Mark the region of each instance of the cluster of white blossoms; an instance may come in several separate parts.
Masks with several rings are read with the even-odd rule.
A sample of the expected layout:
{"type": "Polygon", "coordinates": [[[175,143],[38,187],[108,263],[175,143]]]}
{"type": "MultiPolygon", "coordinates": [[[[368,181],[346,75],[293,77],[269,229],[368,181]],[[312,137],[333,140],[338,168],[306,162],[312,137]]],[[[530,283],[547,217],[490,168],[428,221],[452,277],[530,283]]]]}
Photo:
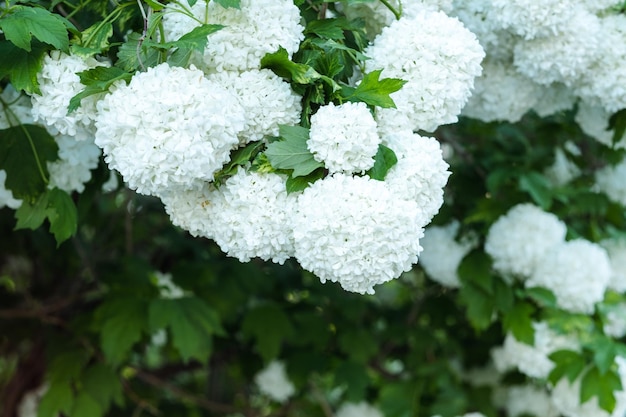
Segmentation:
{"type": "Polygon", "coordinates": [[[295,393],[295,387],[291,381],[290,381],[286,372],[284,363],[280,361],[274,360],[258,373],[254,377],[255,382],[258,387],[260,392],[275,401],[283,403],[295,393]]]}
{"type": "Polygon", "coordinates": [[[608,306],[604,323],[603,324],[603,330],[606,335],[619,339],[626,336],[626,302],[621,303],[608,306]]]}
{"type": "Polygon", "coordinates": [[[377,408],[363,401],[358,403],[345,403],[340,406],[335,413],[335,417],[384,417],[383,413],[377,408]]]}
{"type": "Polygon", "coordinates": [[[558,417],[559,413],[553,403],[549,394],[545,388],[540,388],[533,385],[519,385],[506,388],[506,400],[504,404],[508,417],[521,417],[526,415],[530,415],[538,417],[558,417]]]}
{"type": "Polygon", "coordinates": [[[4,207],[8,207],[12,209],[16,209],[20,207],[22,203],[22,200],[14,198],[12,191],[6,188],[5,184],[7,175],[5,170],[1,169],[0,172],[0,208],[4,207]]]}
{"type": "Polygon", "coordinates": [[[626,205],[626,181],[624,181],[626,173],[626,159],[613,166],[609,165],[597,171],[595,175],[596,183],[596,188],[607,195],[611,200],[619,204],[626,205]]]}
{"type": "Polygon", "coordinates": [[[600,242],[600,245],[606,250],[609,257],[612,272],[611,279],[609,283],[609,288],[619,293],[626,293],[626,239],[622,238],[615,238],[611,239],[606,239],[600,242]]]}
{"type": "Polygon", "coordinates": [[[160,271],[155,271],[151,276],[151,280],[154,285],[159,289],[159,293],[162,298],[170,299],[174,299],[181,298],[185,295],[184,290],[178,286],[173,282],[173,277],[171,273],[164,273],[160,271]]]}

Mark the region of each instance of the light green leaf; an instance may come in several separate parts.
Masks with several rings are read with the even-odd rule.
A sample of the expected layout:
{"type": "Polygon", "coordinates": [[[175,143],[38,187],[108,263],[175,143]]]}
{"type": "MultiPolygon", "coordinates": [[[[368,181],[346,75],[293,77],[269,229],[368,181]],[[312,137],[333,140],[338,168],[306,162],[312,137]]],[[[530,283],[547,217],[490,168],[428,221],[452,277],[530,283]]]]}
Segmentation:
{"type": "Polygon", "coordinates": [[[503,318],[503,324],[504,330],[509,331],[514,335],[516,339],[529,345],[534,345],[534,330],[532,324],[532,315],[535,311],[535,309],[531,304],[524,302],[518,302],[511,311],[505,314],[503,318]]]}
{"type": "Polygon", "coordinates": [[[29,201],[24,201],[20,207],[16,211],[15,216],[17,220],[15,230],[28,229],[35,230],[41,226],[47,217],[48,197],[48,193],[44,192],[32,203],[29,201]]]}
{"type": "Polygon", "coordinates": [[[81,83],[87,87],[76,95],[72,97],[68,108],[68,112],[71,112],[79,108],[82,99],[92,95],[104,93],[108,91],[112,84],[120,80],[128,82],[132,77],[134,75],[117,67],[109,67],[99,66],[94,68],[84,71],[78,73],[81,83]]]}
{"type": "Polygon", "coordinates": [[[617,353],[617,344],[612,338],[602,335],[594,335],[592,340],[585,346],[593,351],[594,362],[600,373],[603,375],[611,368],[615,360],[617,353]]]}
{"type": "Polygon", "coordinates": [[[157,65],[159,63],[160,55],[159,50],[152,48],[148,48],[144,45],[138,45],[142,36],[140,33],[134,32],[128,35],[128,40],[120,46],[117,54],[118,60],[115,65],[129,72],[133,72],[142,68],[152,67],[157,65]]]}
{"type": "Polygon", "coordinates": [[[587,361],[581,353],[568,350],[559,350],[549,355],[549,358],[556,364],[550,373],[548,379],[552,384],[556,384],[563,376],[567,377],[568,381],[573,382],[587,366],[587,361]]]}
{"type": "Polygon", "coordinates": [[[367,173],[371,178],[376,180],[383,181],[388,172],[398,161],[396,155],[393,150],[381,144],[380,144],[377,152],[374,158],[375,162],[374,165],[367,173]]]}
{"type": "Polygon", "coordinates": [[[147,326],[147,306],[142,300],[135,298],[118,296],[105,302],[95,313],[102,321],[101,332],[100,336],[103,353],[110,364],[117,365],[121,363],[127,356],[134,344],[138,342],[147,326]]]}
{"type": "Polygon", "coordinates": [[[68,382],[65,383],[59,382],[50,384],[50,387],[42,398],[37,409],[37,417],[55,417],[59,415],[59,413],[69,414],[74,405],[74,398],[72,389],[72,385],[68,382]]]}
{"type": "Polygon", "coordinates": [[[304,176],[293,177],[289,177],[286,181],[286,189],[287,193],[292,193],[302,191],[310,186],[314,182],[324,177],[326,171],[322,168],[318,168],[309,174],[304,176]]]}
{"type": "Polygon", "coordinates": [[[344,40],[344,31],[343,27],[346,23],[345,19],[323,19],[321,20],[313,20],[307,23],[304,33],[307,34],[314,34],[322,38],[337,40],[344,40]]]}
{"type": "Polygon", "coordinates": [[[209,40],[208,36],[224,28],[224,25],[208,24],[204,24],[194,28],[191,32],[185,34],[175,41],[161,43],[148,40],[144,40],[144,46],[159,49],[168,49],[177,48],[191,50],[196,50],[202,52],[206,47],[209,40]]]}
{"type": "Polygon", "coordinates": [[[277,52],[265,55],[261,60],[261,67],[270,69],[279,76],[293,81],[298,84],[311,84],[317,80],[322,79],[322,75],[310,66],[305,64],[295,63],[290,60],[287,52],[284,48],[280,48],[277,52]]]}
{"type": "Polygon", "coordinates": [[[343,86],[341,92],[345,100],[353,102],[363,102],[369,105],[376,106],[383,108],[395,108],[396,106],[389,94],[400,90],[406,81],[400,79],[388,78],[379,80],[382,70],[376,70],[364,75],[363,80],[356,88],[347,86],[343,86]]]}
{"type": "Polygon", "coordinates": [[[240,0],[214,0],[215,2],[225,8],[231,8],[240,9],[240,0]]]}
{"type": "Polygon", "coordinates": [[[266,363],[278,356],[280,352],[282,343],[290,339],[295,333],[293,326],[289,318],[285,313],[278,305],[271,304],[267,304],[255,308],[249,311],[245,316],[242,325],[242,331],[246,338],[251,338],[255,340],[255,349],[261,356],[266,363]]]}
{"type": "Polygon", "coordinates": [[[292,177],[305,176],[324,165],[320,162],[316,161],[307,146],[307,141],[309,137],[309,130],[299,126],[291,126],[281,125],[279,128],[282,141],[277,141],[269,144],[265,153],[270,162],[275,169],[293,170],[292,177]]]}
{"type": "Polygon", "coordinates": [[[530,172],[521,176],[519,182],[519,186],[522,191],[527,191],[535,203],[545,210],[549,209],[552,204],[552,196],[550,184],[544,175],[536,172],[530,172]]]}
{"type": "Polygon", "coordinates": [[[557,308],[557,301],[555,296],[553,292],[547,289],[540,287],[530,287],[523,290],[522,294],[530,298],[536,302],[539,306],[544,307],[557,308]]]}
{"type": "Polygon", "coordinates": [[[591,367],[584,375],[581,381],[580,392],[580,403],[582,404],[588,401],[594,396],[598,398],[598,403],[602,409],[610,413],[615,409],[616,401],[614,392],[621,390],[622,386],[620,378],[615,371],[611,371],[601,374],[597,367],[591,367]]]}
{"type": "Polygon", "coordinates": [[[6,39],[18,47],[27,51],[31,51],[31,41],[33,36],[40,41],[51,45],[56,49],[68,52],[69,44],[67,29],[72,25],[59,15],[50,12],[42,8],[17,5],[9,9],[9,13],[3,16],[0,20],[0,28],[4,33],[6,39]]]}
{"type": "Polygon", "coordinates": [[[45,191],[46,182],[42,176],[48,177],[47,162],[56,160],[58,147],[53,137],[42,127],[27,124],[0,130],[0,169],[4,169],[7,173],[5,186],[12,191],[15,198],[28,200],[36,198],[45,191]]]}
{"type": "Polygon", "coordinates": [[[97,22],[97,23],[82,31],[81,37],[79,41],[71,46],[72,54],[86,57],[106,51],[109,47],[108,39],[113,35],[113,24],[109,22],[97,22]]]}
{"type": "Polygon", "coordinates": [[[8,77],[14,88],[19,91],[24,91],[29,94],[40,93],[37,81],[37,75],[41,70],[43,63],[43,59],[46,52],[47,48],[41,44],[36,43],[32,46],[32,50],[29,52],[16,46],[12,43],[8,41],[0,41],[0,71],[0,78],[8,77]]]}
{"type": "Polygon", "coordinates": [[[50,232],[54,235],[58,245],[75,234],[77,230],[77,223],[78,219],[76,206],[68,193],[60,189],[54,188],[48,192],[48,206],[46,211],[48,219],[50,222],[50,232]]]}

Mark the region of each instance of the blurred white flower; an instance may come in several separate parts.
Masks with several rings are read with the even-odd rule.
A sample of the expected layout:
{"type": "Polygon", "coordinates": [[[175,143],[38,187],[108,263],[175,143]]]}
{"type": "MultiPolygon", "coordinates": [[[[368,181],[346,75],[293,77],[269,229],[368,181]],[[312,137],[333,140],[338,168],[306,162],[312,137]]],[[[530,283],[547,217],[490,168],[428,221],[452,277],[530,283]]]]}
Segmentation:
{"type": "Polygon", "coordinates": [[[254,379],[261,393],[278,402],[283,403],[295,393],[295,388],[292,382],[290,381],[286,372],[284,363],[274,360],[267,365],[264,369],[257,373],[254,379]]]}

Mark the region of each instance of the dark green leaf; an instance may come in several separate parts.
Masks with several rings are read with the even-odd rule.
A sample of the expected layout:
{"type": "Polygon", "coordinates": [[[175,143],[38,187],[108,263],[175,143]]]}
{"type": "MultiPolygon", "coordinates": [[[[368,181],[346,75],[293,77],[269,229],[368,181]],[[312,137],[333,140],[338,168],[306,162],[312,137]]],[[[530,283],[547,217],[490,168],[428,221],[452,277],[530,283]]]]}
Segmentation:
{"type": "Polygon", "coordinates": [[[493,294],[493,277],[491,269],[492,262],[489,256],[480,250],[474,250],[464,257],[458,267],[457,271],[460,279],[463,285],[472,285],[477,287],[489,294],[493,294]]]}
{"type": "Polygon", "coordinates": [[[459,294],[463,303],[467,306],[467,317],[472,326],[477,330],[483,330],[489,327],[493,318],[493,309],[494,311],[493,297],[479,288],[473,286],[465,285],[460,288],[459,294]]]}
{"type": "Polygon", "coordinates": [[[501,279],[496,277],[493,282],[494,286],[495,306],[500,312],[504,313],[508,313],[514,306],[515,299],[515,295],[512,287],[501,279]]]}
{"type": "Polygon", "coordinates": [[[165,5],[161,3],[160,3],[156,0],[146,0],[146,3],[155,11],[160,11],[165,8],[165,5]]]}
{"type": "Polygon", "coordinates": [[[505,314],[503,318],[503,323],[504,329],[511,332],[515,337],[518,340],[529,345],[534,345],[534,330],[532,324],[532,316],[536,309],[531,304],[524,302],[518,302],[511,311],[505,314]]]}
{"type": "Polygon", "coordinates": [[[159,49],[169,49],[176,48],[192,50],[196,50],[201,52],[205,49],[209,39],[208,36],[224,28],[222,25],[204,24],[194,28],[191,32],[185,34],[175,41],[161,43],[148,40],[144,40],[144,46],[159,49]]]}
{"type": "Polygon", "coordinates": [[[46,210],[47,216],[50,223],[50,231],[55,237],[57,244],[59,244],[75,234],[77,229],[77,211],[76,206],[70,196],[65,191],[54,188],[48,192],[48,206],[46,210]]]}
{"type": "Polygon", "coordinates": [[[414,383],[408,382],[394,382],[387,383],[381,388],[379,401],[381,410],[383,411],[385,417],[402,417],[415,416],[420,415],[416,412],[419,405],[419,400],[420,390],[414,383]]]}
{"type": "Polygon", "coordinates": [[[45,129],[41,127],[27,124],[0,130],[0,169],[4,169],[7,173],[5,186],[12,191],[15,198],[28,200],[36,198],[45,191],[46,182],[42,176],[48,177],[47,162],[51,162],[57,159],[58,146],[55,141],[45,129]]]}
{"type": "Polygon", "coordinates": [[[291,193],[305,190],[310,184],[324,177],[326,171],[322,168],[318,168],[308,175],[295,177],[289,177],[286,182],[286,187],[287,193],[291,193]]]}
{"type": "Polygon", "coordinates": [[[597,367],[591,367],[582,377],[580,389],[580,404],[584,403],[593,397],[597,397],[600,407],[610,413],[615,409],[616,401],[614,391],[621,390],[622,386],[620,378],[615,371],[611,371],[601,374],[597,367]]]}
{"type": "Polygon", "coordinates": [[[346,86],[342,87],[342,94],[345,99],[352,102],[364,102],[369,105],[376,106],[383,108],[396,108],[395,104],[389,95],[401,89],[406,82],[405,80],[390,78],[379,80],[382,70],[377,70],[364,75],[363,79],[359,85],[355,88],[346,86]]]}
{"type": "Polygon", "coordinates": [[[101,53],[109,49],[109,44],[108,40],[113,34],[113,24],[109,22],[99,22],[82,31],[80,42],[71,46],[72,54],[82,56],[89,56],[101,53]]]}
{"type": "Polygon", "coordinates": [[[0,59],[0,78],[8,77],[14,88],[19,91],[23,90],[27,93],[32,94],[40,92],[37,80],[37,75],[42,68],[44,55],[48,49],[41,44],[33,44],[30,52],[20,48],[7,41],[0,41],[0,55],[3,59],[0,59]]]}
{"type": "Polygon", "coordinates": [[[308,23],[305,29],[304,34],[314,34],[322,38],[337,40],[344,40],[343,26],[345,25],[345,19],[325,19],[321,20],[313,20],[308,23]]]}
{"type": "Polygon", "coordinates": [[[274,168],[277,169],[293,170],[292,177],[305,176],[324,165],[320,162],[316,161],[307,146],[307,141],[309,137],[309,130],[299,126],[291,126],[281,125],[279,129],[282,141],[276,141],[268,145],[265,154],[274,168]]]}
{"type": "Polygon", "coordinates": [[[519,184],[520,189],[529,193],[534,202],[545,210],[549,209],[552,204],[552,194],[550,184],[544,175],[536,172],[529,172],[520,177],[519,184]]]}
{"type": "Polygon", "coordinates": [[[557,308],[557,301],[555,295],[550,290],[540,287],[532,287],[524,290],[523,293],[525,296],[530,298],[536,302],[539,306],[544,307],[557,308]]]}
{"type": "Polygon", "coordinates": [[[118,297],[106,301],[96,312],[96,315],[101,318],[102,322],[100,338],[102,350],[109,363],[113,365],[117,365],[125,359],[129,353],[133,345],[139,341],[142,335],[147,328],[147,306],[142,300],[131,297],[118,297]]]}
{"type": "Polygon", "coordinates": [[[43,396],[37,408],[37,417],[57,417],[61,411],[62,413],[69,415],[74,405],[74,399],[71,383],[55,383],[50,385],[49,389],[43,396]]]}
{"type": "Polygon", "coordinates": [[[613,339],[603,335],[594,335],[592,340],[585,346],[593,351],[594,362],[599,371],[603,375],[613,366],[617,352],[617,345],[613,339]]]}
{"type": "Polygon", "coordinates": [[[31,41],[33,36],[41,42],[54,46],[54,48],[67,52],[69,47],[69,40],[67,32],[67,28],[71,26],[65,19],[42,8],[36,7],[30,7],[18,5],[11,8],[8,14],[4,15],[0,20],[0,28],[4,33],[5,38],[18,47],[27,51],[31,51],[31,41]]]}
{"type": "Polygon", "coordinates": [[[47,215],[48,200],[49,194],[44,191],[34,202],[24,201],[20,207],[16,211],[16,215],[17,223],[14,230],[27,229],[35,230],[40,227],[46,219],[47,215]]]}
{"type": "Polygon", "coordinates": [[[612,144],[615,145],[621,141],[624,136],[626,132],[626,109],[622,109],[612,115],[609,120],[609,124],[607,130],[613,130],[612,144]]]}
{"type": "Polygon", "coordinates": [[[549,355],[549,357],[555,364],[547,379],[553,384],[556,384],[564,375],[571,382],[573,382],[587,366],[587,362],[584,356],[578,352],[567,350],[559,350],[549,355]]]}
{"type": "Polygon", "coordinates": [[[388,172],[398,161],[396,155],[393,150],[381,144],[380,144],[377,152],[374,158],[375,162],[374,165],[367,173],[371,178],[376,180],[383,181],[388,172]]]}
{"type": "Polygon", "coordinates": [[[338,344],[341,350],[355,362],[361,363],[365,364],[368,360],[374,356],[378,350],[378,344],[370,332],[361,328],[353,328],[340,331],[338,337],[338,344]]]}
{"type": "Polygon", "coordinates": [[[116,67],[109,67],[100,66],[78,73],[82,84],[86,86],[86,88],[71,99],[68,111],[71,112],[79,108],[82,99],[92,95],[103,93],[107,92],[114,82],[121,80],[129,81],[133,75],[123,69],[116,67]]]}
{"type": "Polygon", "coordinates": [[[355,402],[362,399],[369,383],[369,379],[366,368],[360,363],[356,363],[346,360],[341,363],[335,371],[334,380],[334,385],[338,387],[345,387],[347,399],[355,402]]]}
{"type": "Polygon", "coordinates": [[[322,76],[310,66],[305,64],[294,63],[290,60],[287,52],[284,48],[280,48],[277,52],[265,55],[261,61],[261,67],[270,69],[279,76],[299,84],[311,84],[316,80],[322,79],[322,76]]]}
{"type": "Polygon", "coordinates": [[[69,414],[73,416],[81,416],[100,417],[104,415],[105,411],[97,401],[88,393],[83,391],[77,395],[73,404],[72,410],[69,414]]]}
{"type": "Polygon", "coordinates": [[[97,402],[102,410],[107,411],[110,407],[111,403],[115,403],[119,405],[123,405],[123,389],[119,375],[110,367],[101,363],[96,363],[85,370],[82,376],[81,381],[83,390],[92,398],[97,402]]]}
{"type": "Polygon", "coordinates": [[[159,51],[153,48],[148,48],[143,45],[140,45],[140,40],[142,36],[140,33],[132,32],[128,37],[128,41],[121,45],[117,54],[118,60],[115,65],[129,72],[133,72],[140,69],[155,66],[159,63],[160,55],[159,51]]]}
{"type": "Polygon", "coordinates": [[[232,175],[236,171],[237,167],[241,166],[249,162],[254,157],[255,157],[264,145],[265,142],[259,141],[257,142],[252,142],[243,147],[237,149],[231,152],[230,160],[222,169],[222,170],[215,175],[215,180],[218,181],[225,177],[232,175]]]}
{"type": "Polygon", "coordinates": [[[280,352],[282,343],[288,340],[293,336],[295,332],[290,320],[280,306],[273,304],[267,304],[255,308],[249,311],[245,316],[241,328],[244,335],[255,340],[255,349],[260,354],[264,361],[268,362],[278,356],[280,352]]]}

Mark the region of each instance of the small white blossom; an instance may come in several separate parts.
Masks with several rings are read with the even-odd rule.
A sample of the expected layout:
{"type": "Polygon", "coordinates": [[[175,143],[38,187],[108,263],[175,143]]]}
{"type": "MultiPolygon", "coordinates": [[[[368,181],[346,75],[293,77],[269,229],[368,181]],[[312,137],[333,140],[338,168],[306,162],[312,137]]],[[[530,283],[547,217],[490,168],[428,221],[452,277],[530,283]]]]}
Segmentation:
{"type": "Polygon", "coordinates": [[[626,302],[622,302],[617,304],[607,307],[606,319],[603,324],[603,330],[606,335],[618,339],[626,336],[626,302]]]}
{"type": "Polygon", "coordinates": [[[616,239],[607,239],[600,242],[600,245],[607,251],[611,266],[612,275],[609,284],[609,288],[620,293],[626,293],[626,239],[614,238],[616,239]]]}
{"type": "Polygon", "coordinates": [[[261,393],[278,402],[283,403],[295,393],[295,388],[292,382],[290,381],[286,372],[284,363],[274,360],[267,365],[264,369],[257,373],[254,379],[261,393]]]}
{"type": "Polygon", "coordinates": [[[581,172],[577,165],[568,158],[564,150],[560,148],[555,148],[555,159],[553,164],[545,170],[544,174],[548,180],[553,186],[557,187],[565,185],[573,179],[579,176],[581,172]]]}
{"type": "Polygon", "coordinates": [[[22,203],[22,199],[15,199],[11,190],[7,189],[5,185],[7,174],[4,169],[0,169],[0,208],[7,206],[8,207],[15,210],[19,208],[22,203]]]}
{"type": "Polygon", "coordinates": [[[607,195],[609,199],[626,207],[626,181],[623,180],[626,178],[626,159],[625,159],[614,166],[607,166],[597,171],[595,176],[596,184],[596,188],[607,195]]]}
{"type": "Polygon", "coordinates": [[[523,385],[521,386],[513,386],[508,388],[505,407],[508,417],[520,417],[523,415],[532,415],[536,417],[558,417],[559,413],[554,406],[548,393],[545,389],[530,385],[523,385]]]}
{"type": "Polygon", "coordinates": [[[159,288],[161,298],[173,299],[182,298],[184,295],[184,291],[178,286],[173,282],[173,277],[171,273],[164,273],[159,271],[155,271],[152,275],[154,284],[159,288]]]}
{"type": "Polygon", "coordinates": [[[363,401],[358,403],[346,403],[342,404],[336,412],[334,417],[384,417],[381,411],[375,407],[363,401]]]}
{"type": "Polygon", "coordinates": [[[101,152],[100,148],[94,144],[93,139],[76,140],[75,138],[70,136],[60,134],[55,136],[55,140],[58,146],[58,160],[51,162],[47,162],[47,167],[50,175],[48,187],[51,188],[56,187],[69,193],[73,191],[83,192],[85,185],[91,178],[91,170],[97,168],[101,152]]]}

